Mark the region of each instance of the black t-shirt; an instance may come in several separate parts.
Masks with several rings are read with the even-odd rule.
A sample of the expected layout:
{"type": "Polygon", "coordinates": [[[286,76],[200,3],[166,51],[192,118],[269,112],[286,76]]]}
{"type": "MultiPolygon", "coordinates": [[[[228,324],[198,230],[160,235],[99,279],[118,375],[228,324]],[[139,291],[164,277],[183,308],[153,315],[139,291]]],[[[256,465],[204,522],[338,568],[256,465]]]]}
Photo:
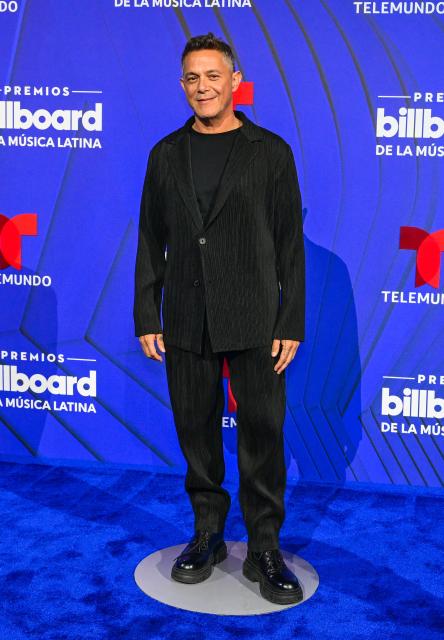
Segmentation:
{"type": "Polygon", "coordinates": [[[239,128],[219,133],[211,134],[199,132],[190,127],[189,132],[191,149],[192,171],[195,190],[203,220],[205,220],[212,207],[213,203],[221,177],[233,145],[235,138],[239,131],[239,128]]]}

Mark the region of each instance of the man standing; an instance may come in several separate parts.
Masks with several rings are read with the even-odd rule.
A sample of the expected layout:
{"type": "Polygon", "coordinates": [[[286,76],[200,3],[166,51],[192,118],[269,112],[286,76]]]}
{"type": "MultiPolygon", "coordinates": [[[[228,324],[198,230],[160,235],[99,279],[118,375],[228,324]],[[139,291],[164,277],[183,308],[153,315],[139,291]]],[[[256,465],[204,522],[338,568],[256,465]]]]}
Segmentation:
{"type": "Polygon", "coordinates": [[[286,404],[285,369],[294,358],[305,330],[305,263],[300,192],[292,149],[279,135],[252,122],[242,111],[232,109],[232,95],[241,81],[241,72],[237,70],[230,46],[210,33],[189,39],[183,51],[181,85],[194,114],[185,124],[156,143],[150,152],[142,195],[136,264],[134,313],[135,329],[145,355],[162,362],[156,346],[165,354],[168,385],[179,443],[187,463],[185,486],[194,511],[194,535],[172,567],[172,578],[185,583],[201,582],[211,575],[213,565],[227,557],[223,529],[232,498],[222,486],[225,473],[222,432],[222,419],[225,402],[223,383],[223,362],[226,357],[230,372],[230,384],[237,403],[239,499],[248,534],[248,549],[242,571],[248,579],[260,582],[261,595],[272,602],[286,604],[302,600],[302,590],[297,579],[284,562],[279,546],[279,531],[285,518],[284,495],[286,480],[283,433],[286,404]],[[163,329],[160,322],[161,300],[163,329]]]}

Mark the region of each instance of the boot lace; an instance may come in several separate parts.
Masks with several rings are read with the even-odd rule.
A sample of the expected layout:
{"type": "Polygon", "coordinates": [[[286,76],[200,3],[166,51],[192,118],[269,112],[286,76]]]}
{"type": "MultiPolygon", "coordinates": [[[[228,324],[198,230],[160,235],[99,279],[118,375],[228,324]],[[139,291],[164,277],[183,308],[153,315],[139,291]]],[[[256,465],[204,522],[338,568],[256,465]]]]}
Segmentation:
{"type": "MultiPolygon", "coordinates": [[[[209,538],[211,534],[208,530],[198,531],[196,539],[192,545],[185,552],[188,553],[195,551],[207,550],[208,548],[209,538]]],[[[178,556],[176,556],[175,560],[181,556],[185,551],[184,549],[178,556]]]]}
{"type": "Polygon", "coordinates": [[[267,573],[272,574],[278,573],[284,566],[284,561],[280,549],[274,549],[272,550],[266,550],[259,553],[258,559],[263,558],[266,566],[267,573]]]}

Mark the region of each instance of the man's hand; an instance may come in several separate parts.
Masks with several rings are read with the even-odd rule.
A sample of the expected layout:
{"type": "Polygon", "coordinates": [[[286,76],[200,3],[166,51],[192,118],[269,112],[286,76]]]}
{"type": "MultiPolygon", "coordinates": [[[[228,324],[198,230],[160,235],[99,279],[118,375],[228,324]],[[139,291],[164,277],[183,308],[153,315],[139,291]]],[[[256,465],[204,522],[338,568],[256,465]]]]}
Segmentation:
{"type": "Polygon", "coordinates": [[[275,371],[279,374],[284,370],[293,359],[300,344],[300,342],[298,341],[286,339],[274,339],[272,345],[272,350],[271,354],[274,358],[278,353],[280,344],[282,343],[282,350],[279,359],[274,368],[275,371]]]}
{"type": "Polygon", "coordinates": [[[150,358],[158,360],[161,362],[164,362],[162,358],[155,348],[155,342],[157,339],[158,346],[161,352],[165,353],[165,348],[163,340],[163,333],[157,334],[147,334],[139,337],[140,342],[143,350],[146,356],[150,358]]]}

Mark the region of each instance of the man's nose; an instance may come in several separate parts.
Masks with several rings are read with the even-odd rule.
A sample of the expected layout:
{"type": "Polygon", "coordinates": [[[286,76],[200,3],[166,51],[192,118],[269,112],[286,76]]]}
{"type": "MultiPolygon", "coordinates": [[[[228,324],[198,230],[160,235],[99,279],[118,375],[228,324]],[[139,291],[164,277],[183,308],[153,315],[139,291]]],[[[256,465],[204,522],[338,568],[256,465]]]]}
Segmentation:
{"type": "Polygon", "coordinates": [[[206,79],[200,79],[198,82],[198,90],[200,93],[204,93],[206,91],[207,87],[207,83],[206,79]]]}

